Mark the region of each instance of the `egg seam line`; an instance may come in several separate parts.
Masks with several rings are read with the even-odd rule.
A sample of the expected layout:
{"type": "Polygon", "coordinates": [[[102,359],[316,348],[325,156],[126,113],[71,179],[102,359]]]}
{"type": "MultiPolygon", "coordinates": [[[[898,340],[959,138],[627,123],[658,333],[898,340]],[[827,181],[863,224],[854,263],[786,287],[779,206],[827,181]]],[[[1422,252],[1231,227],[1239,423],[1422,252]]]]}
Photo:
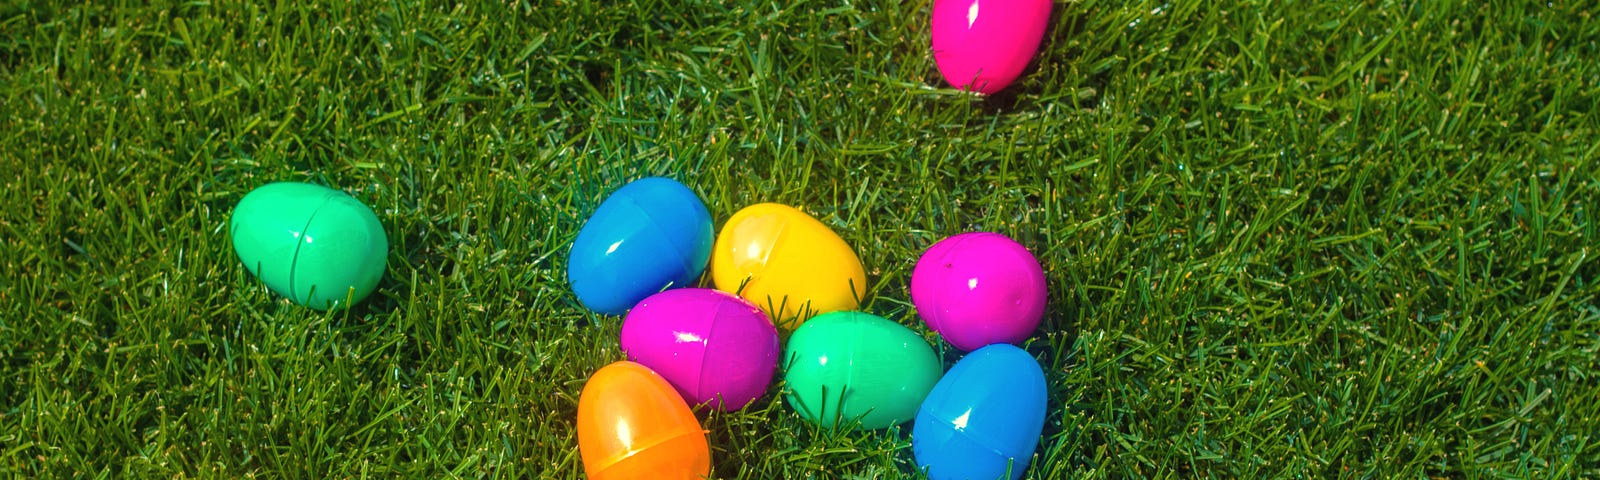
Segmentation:
{"type": "MultiPolygon", "coordinates": [[[[968,434],[967,428],[954,428],[954,421],[951,419],[932,410],[926,410],[931,417],[938,421],[940,425],[950,426],[953,434],[959,435],[964,439],[972,443],[980,445],[985,449],[998,455],[999,457],[1011,459],[1015,462],[1020,462],[1021,458],[1015,457],[1010,454],[1001,451],[996,447],[985,442],[981,438],[968,434]]],[[[911,434],[915,437],[915,430],[911,434]]]]}
{"type": "MultiPolygon", "coordinates": [[[[297,240],[295,250],[291,258],[289,277],[289,294],[292,301],[298,294],[295,285],[296,274],[298,266],[298,257],[302,249],[306,242],[307,231],[320,212],[336,198],[337,192],[330,192],[325,194],[322,202],[311,214],[307,216],[307,220],[300,230],[297,240]]],[[[302,302],[310,303],[313,292],[308,292],[302,302]]],[[[315,305],[311,308],[317,308],[315,305]]]]}

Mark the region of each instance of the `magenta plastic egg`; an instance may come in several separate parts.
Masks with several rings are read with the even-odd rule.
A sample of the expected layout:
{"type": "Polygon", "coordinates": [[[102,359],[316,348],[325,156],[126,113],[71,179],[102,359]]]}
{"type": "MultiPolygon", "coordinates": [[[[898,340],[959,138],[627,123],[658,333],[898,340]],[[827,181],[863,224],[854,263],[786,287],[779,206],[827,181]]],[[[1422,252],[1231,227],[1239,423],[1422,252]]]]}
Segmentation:
{"type": "Polygon", "coordinates": [[[688,288],[669,290],[645,298],[627,314],[621,330],[620,345],[629,359],[648,367],[661,375],[692,405],[708,404],[720,410],[739,410],[763,395],[771,383],[779,354],[779,338],[775,327],[761,309],[738,296],[710,289],[688,288]]]}
{"type": "Polygon", "coordinates": [[[970,351],[990,344],[1001,343],[1017,344],[1028,338],[1038,326],[1044,314],[1047,296],[1046,280],[1038,260],[1022,245],[1001,234],[984,232],[972,232],[949,237],[932,245],[917,262],[911,278],[911,296],[919,316],[950,344],[963,351],[970,351]]]}
{"type": "Polygon", "coordinates": [[[942,76],[952,85],[961,89],[990,95],[1006,88],[1020,75],[1037,52],[1048,24],[1052,0],[935,0],[932,8],[931,29],[931,45],[935,61],[942,76]]]}

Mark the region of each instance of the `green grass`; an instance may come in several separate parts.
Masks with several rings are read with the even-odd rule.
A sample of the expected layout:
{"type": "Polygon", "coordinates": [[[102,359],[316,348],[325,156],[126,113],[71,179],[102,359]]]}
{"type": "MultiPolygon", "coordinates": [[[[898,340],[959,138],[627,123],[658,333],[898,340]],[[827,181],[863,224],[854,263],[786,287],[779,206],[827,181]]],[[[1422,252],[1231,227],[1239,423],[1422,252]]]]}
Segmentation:
{"type": "MultiPolygon", "coordinates": [[[[8,1],[0,9],[0,475],[27,477],[582,477],[572,421],[587,374],[618,358],[618,320],[582,310],[565,283],[565,251],[586,217],[611,190],[641,175],[674,175],[701,194],[719,223],[744,205],[770,200],[798,205],[836,230],[861,254],[870,275],[867,309],[927,333],[911,309],[906,284],[918,253],[940,237],[980,228],[1010,234],[1037,252],[1052,284],[1048,319],[1027,346],[1047,369],[1050,413],[1029,478],[1561,478],[1600,477],[1600,9],[1593,2],[1081,1],[1059,3],[1036,67],[1006,92],[985,100],[947,89],[927,52],[929,1],[517,2],[311,4],[307,3],[8,1]],[[233,205],[251,188],[281,179],[339,187],[374,207],[391,236],[388,276],[366,304],[328,315],[286,304],[240,268],[224,228],[233,205]]],[[[914,475],[907,429],[870,432],[819,432],[779,400],[778,387],[746,413],[703,414],[719,478],[889,478],[914,475]]]]}

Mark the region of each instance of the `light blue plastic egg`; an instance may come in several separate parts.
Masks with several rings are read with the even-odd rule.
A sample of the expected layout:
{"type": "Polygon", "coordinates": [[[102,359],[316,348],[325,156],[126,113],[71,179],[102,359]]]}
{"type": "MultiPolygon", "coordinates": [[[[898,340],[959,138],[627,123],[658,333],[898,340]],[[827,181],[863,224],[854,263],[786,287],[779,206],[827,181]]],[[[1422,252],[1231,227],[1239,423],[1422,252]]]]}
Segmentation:
{"type": "Polygon", "coordinates": [[[1009,344],[994,344],[974,350],[953,366],[933,388],[920,407],[914,422],[912,434],[913,453],[919,468],[925,468],[931,480],[955,479],[990,480],[1000,478],[1018,479],[1023,475],[1037,446],[1045,418],[1047,401],[1045,377],[1036,360],[1025,351],[1009,344]]]}
{"type": "Polygon", "coordinates": [[[691,286],[704,270],[708,262],[714,238],[710,215],[700,198],[683,184],[669,178],[649,177],[629,183],[610,195],[587,220],[574,241],[568,261],[568,279],[580,302],[588,308],[602,314],[621,315],[645,298],[666,288],[691,286]]]}

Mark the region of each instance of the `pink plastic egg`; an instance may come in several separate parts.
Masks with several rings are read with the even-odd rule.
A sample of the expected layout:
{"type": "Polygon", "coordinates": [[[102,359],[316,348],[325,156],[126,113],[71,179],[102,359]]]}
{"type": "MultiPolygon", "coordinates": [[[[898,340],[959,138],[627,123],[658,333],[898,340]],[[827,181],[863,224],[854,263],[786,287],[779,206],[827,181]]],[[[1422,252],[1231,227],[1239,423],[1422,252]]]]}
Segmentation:
{"type": "Polygon", "coordinates": [[[687,288],[664,291],[645,298],[628,313],[621,328],[620,345],[629,359],[648,367],[661,375],[692,405],[709,403],[719,410],[739,410],[764,394],[771,382],[779,354],[779,338],[775,327],[760,308],[737,296],[716,290],[687,288]]]}
{"type": "Polygon", "coordinates": [[[915,267],[911,280],[911,295],[919,316],[949,343],[962,351],[969,351],[994,343],[1020,343],[1031,335],[1042,319],[1047,299],[1046,281],[1041,267],[1036,258],[1022,245],[1001,234],[984,232],[974,232],[952,236],[935,243],[921,257],[915,267]]]}
{"type": "Polygon", "coordinates": [[[1052,0],[935,0],[932,8],[931,29],[931,45],[938,70],[949,83],[961,89],[991,95],[1009,86],[1022,72],[1036,53],[1048,25],[1052,0]]]}

